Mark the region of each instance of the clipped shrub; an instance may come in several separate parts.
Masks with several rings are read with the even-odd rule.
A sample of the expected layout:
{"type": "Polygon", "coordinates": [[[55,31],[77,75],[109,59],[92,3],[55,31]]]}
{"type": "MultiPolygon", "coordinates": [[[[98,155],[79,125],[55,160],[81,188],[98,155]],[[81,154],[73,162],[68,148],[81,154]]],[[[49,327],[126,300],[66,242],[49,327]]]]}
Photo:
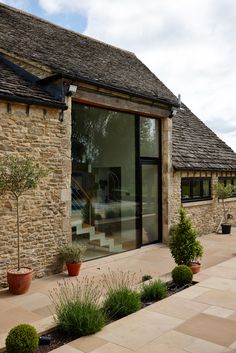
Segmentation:
{"type": "Polygon", "coordinates": [[[102,294],[98,284],[95,284],[94,278],[89,279],[86,277],[81,280],[78,279],[73,283],[67,280],[57,285],[59,286],[51,292],[51,297],[55,305],[56,313],[55,319],[57,324],[63,333],[64,333],[75,338],[92,334],[101,330],[107,321],[99,303],[100,298],[102,294]]]}
{"type": "Polygon", "coordinates": [[[190,219],[186,216],[186,212],[184,208],[180,208],[179,212],[180,220],[178,224],[172,227],[170,242],[169,244],[171,253],[177,265],[181,265],[183,264],[188,266],[192,262],[196,262],[202,257],[203,253],[203,247],[197,238],[197,233],[192,227],[190,219]]]}
{"type": "Polygon", "coordinates": [[[160,280],[156,280],[152,282],[151,282],[148,284],[143,284],[143,287],[141,293],[141,300],[144,302],[153,301],[157,301],[162,299],[168,296],[168,293],[166,283],[160,280]]]}
{"type": "Polygon", "coordinates": [[[108,318],[113,319],[119,319],[133,313],[137,311],[141,308],[141,304],[140,295],[135,291],[128,288],[120,288],[122,289],[112,290],[108,293],[106,298],[104,302],[103,309],[108,318]]]}
{"type": "Polygon", "coordinates": [[[188,284],[192,282],[193,274],[191,270],[188,266],[184,265],[179,265],[174,268],[172,272],[172,277],[173,281],[176,285],[181,286],[188,284]]]}
{"type": "Polygon", "coordinates": [[[144,282],[152,279],[152,276],[147,274],[146,274],[142,276],[142,282],[144,282]]]}
{"type": "Polygon", "coordinates": [[[139,293],[132,288],[138,283],[138,279],[135,273],[131,273],[130,271],[124,272],[122,271],[118,272],[114,272],[110,271],[103,276],[103,281],[104,287],[106,291],[106,297],[103,304],[103,310],[109,319],[118,319],[128,315],[135,312],[141,308],[141,301],[139,293]]]}
{"type": "Polygon", "coordinates": [[[39,341],[36,329],[32,326],[28,324],[20,324],[11,329],[6,339],[6,352],[9,353],[34,353],[38,347],[38,343],[39,341]]]}

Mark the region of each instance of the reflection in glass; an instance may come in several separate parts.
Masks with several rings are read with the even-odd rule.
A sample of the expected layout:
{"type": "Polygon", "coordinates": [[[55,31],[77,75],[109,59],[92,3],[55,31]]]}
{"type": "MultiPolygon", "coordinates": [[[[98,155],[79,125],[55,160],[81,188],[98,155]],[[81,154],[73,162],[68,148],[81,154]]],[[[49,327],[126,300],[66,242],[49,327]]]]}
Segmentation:
{"type": "Polygon", "coordinates": [[[88,247],[86,255],[87,259],[136,248],[136,214],[135,191],[135,119],[134,115],[111,111],[75,103],[72,108],[72,156],[73,160],[72,167],[72,223],[74,231],[73,239],[86,243],[88,247]]]}
{"type": "Polygon", "coordinates": [[[158,145],[159,147],[158,128],[158,120],[153,119],[145,117],[140,117],[140,155],[143,157],[159,157],[159,152],[158,145]]]}
{"type": "Polygon", "coordinates": [[[147,165],[143,164],[142,167],[142,219],[143,231],[142,230],[143,237],[143,244],[147,244],[158,240],[158,221],[157,217],[158,207],[158,191],[157,186],[158,184],[157,165],[147,165]]]}

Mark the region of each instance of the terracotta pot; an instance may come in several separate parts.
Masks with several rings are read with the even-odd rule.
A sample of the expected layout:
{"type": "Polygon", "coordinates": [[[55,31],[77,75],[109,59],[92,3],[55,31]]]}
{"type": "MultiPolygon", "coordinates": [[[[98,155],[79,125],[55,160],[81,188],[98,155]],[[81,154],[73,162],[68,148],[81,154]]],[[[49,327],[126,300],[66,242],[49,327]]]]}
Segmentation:
{"type": "Polygon", "coordinates": [[[80,271],[81,263],[72,263],[66,262],[67,269],[68,271],[68,275],[71,276],[78,276],[80,271]]]}
{"type": "Polygon", "coordinates": [[[22,272],[15,270],[14,271],[10,270],[7,273],[7,279],[10,293],[20,295],[18,294],[23,294],[27,292],[31,284],[33,271],[32,268],[26,267],[23,268],[26,271],[22,272]]]}
{"type": "Polygon", "coordinates": [[[193,274],[195,274],[199,272],[201,268],[201,264],[198,262],[194,262],[189,265],[189,266],[192,271],[193,274]]]}

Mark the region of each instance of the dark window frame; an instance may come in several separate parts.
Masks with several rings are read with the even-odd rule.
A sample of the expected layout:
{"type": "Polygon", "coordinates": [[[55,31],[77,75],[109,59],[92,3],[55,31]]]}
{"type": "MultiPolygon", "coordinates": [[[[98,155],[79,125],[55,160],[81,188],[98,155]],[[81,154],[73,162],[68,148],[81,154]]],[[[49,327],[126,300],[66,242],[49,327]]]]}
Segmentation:
{"type": "MultiPolygon", "coordinates": [[[[231,182],[231,185],[235,186],[234,184],[234,180],[236,180],[236,175],[235,177],[229,176],[231,177],[227,176],[223,176],[225,177],[218,177],[218,182],[223,182],[225,187],[228,180],[232,181],[231,182]]],[[[236,197],[236,190],[231,197],[231,198],[236,197]]]]}
{"type": "Polygon", "coordinates": [[[182,178],[181,179],[181,201],[182,203],[195,202],[201,201],[212,200],[212,178],[210,177],[184,177],[182,178]],[[183,182],[188,182],[190,185],[190,194],[188,199],[184,199],[182,195],[182,186],[183,182]],[[200,181],[200,197],[194,197],[193,192],[193,185],[195,181],[200,181]],[[209,183],[209,196],[203,196],[203,182],[207,180],[209,183]]]}

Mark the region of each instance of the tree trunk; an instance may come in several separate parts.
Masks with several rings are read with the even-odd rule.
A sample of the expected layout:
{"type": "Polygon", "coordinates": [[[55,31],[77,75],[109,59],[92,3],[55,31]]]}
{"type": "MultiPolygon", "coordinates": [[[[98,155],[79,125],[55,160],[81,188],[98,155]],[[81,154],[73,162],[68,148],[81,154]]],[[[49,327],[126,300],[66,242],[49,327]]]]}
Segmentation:
{"type": "Polygon", "coordinates": [[[16,199],[17,213],[17,255],[18,265],[17,265],[18,267],[18,271],[20,271],[20,233],[19,216],[19,198],[17,195],[16,199]]]}

